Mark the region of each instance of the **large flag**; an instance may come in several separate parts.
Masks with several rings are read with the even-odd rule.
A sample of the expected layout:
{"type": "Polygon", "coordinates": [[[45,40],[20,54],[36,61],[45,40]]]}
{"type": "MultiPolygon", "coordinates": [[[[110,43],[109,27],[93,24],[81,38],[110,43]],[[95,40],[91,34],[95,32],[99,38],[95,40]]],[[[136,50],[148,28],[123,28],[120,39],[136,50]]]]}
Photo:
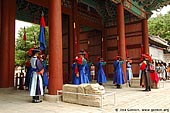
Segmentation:
{"type": "Polygon", "coordinates": [[[24,33],[23,40],[26,41],[26,35],[25,26],[24,28],[24,33]]]}
{"type": "Polygon", "coordinates": [[[46,47],[45,38],[45,26],[44,15],[42,15],[40,23],[40,32],[39,36],[40,46],[40,50],[44,51],[46,47]]]}

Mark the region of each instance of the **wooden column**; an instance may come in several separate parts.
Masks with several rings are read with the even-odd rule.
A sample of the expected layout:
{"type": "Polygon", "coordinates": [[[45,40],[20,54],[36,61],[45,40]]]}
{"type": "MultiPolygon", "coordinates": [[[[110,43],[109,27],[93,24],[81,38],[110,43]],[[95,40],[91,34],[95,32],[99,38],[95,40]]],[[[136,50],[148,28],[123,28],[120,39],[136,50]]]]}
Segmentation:
{"type": "Polygon", "coordinates": [[[75,29],[74,34],[74,55],[75,55],[79,52],[80,48],[79,49],[80,42],[79,38],[80,40],[80,28],[78,16],[78,5],[77,0],[73,0],[73,21],[75,22],[75,26],[74,31],[75,29]]]}
{"type": "Polygon", "coordinates": [[[9,14],[10,15],[9,18],[10,16],[9,21],[9,50],[8,48],[9,52],[9,61],[8,59],[9,63],[9,69],[8,67],[9,71],[9,87],[14,87],[14,76],[15,60],[15,25],[16,9],[16,2],[17,1],[14,0],[10,1],[9,14]]]}
{"type": "MultiPolygon", "coordinates": [[[[124,61],[126,58],[126,49],[125,45],[126,47],[125,42],[125,29],[124,14],[124,8],[123,4],[118,4],[117,9],[117,30],[119,42],[119,48],[118,46],[120,55],[123,59],[124,61]]],[[[125,62],[122,66],[123,71],[124,75],[124,78],[126,82],[126,64],[125,62]]]]}
{"type": "Polygon", "coordinates": [[[49,67],[49,94],[51,95],[55,95],[57,92],[57,90],[61,90],[62,89],[63,81],[63,72],[62,65],[63,67],[62,60],[62,19],[61,4],[61,0],[49,0],[49,67]]]}
{"type": "MultiPolygon", "coordinates": [[[[2,26],[2,22],[1,24],[2,16],[2,0],[0,0],[0,39],[1,41],[2,37],[1,33],[2,34],[1,32],[2,28],[1,30],[2,26]]],[[[0,41],[0,53],[2,49],[1,43],[0,41]]],[[[2,84],[0,80],[0,89],[2,86],[2,84]]],[[[0,55],[0,60],[2,57],[2,52],[0,55]]],[[[0,61],[0,68],[2,67],[1,64],[2,65],[0,61]]],[[[0,74],[0,78],[2,78],[2,74],[0,74]]],[[[1,68],[0,70],[1,72],[1,68]]]]}
{"type": "Polygon", "coordinates": [[[9,60],[8,62],[9,58],[9,52],[8,50],[9,42],[8,38],[9,40],[9,33],[10,35],[9,30],[9,4],[8,0],[3,0],[3,1],[1,0],[2,4],[2,9],[1,17],[2,21],[1,19],[2,24],[1,22],[1,27],[3,27],[3,29],[1,29],[0,45],[0,70],[1,74],[0,87],[3,88],[8,88],[9,84],[8,85],[9,79],[9,62],[8,64],[9,60]]]}
{"type": "Polygon", "coordinates": [[[142,22],[143,34],[143,38],[142,36],[143,40],[144,52],[145,54],[149,54],[149,43],[148,30],[148,26],[147,19],[143,19],[142,22]]]}
{"type": "MultiPolygon", "coordinates": [[[[1,16],[2,10],[2,0],[0,0],[0,38],[1,36],[1,25],[2,27],[1,22],[2,14],[1,16]]],[[[1,74],[0,76],[1,78],[1,74]]]]}

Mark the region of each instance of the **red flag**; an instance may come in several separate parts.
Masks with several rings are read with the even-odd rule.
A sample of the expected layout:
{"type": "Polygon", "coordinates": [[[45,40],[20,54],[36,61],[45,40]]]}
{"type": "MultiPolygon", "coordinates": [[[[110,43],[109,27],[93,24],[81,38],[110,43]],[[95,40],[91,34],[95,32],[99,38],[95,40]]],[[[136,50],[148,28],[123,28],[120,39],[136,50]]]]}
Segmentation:
{"type": "Polygon", "coordinates": [[[39,36],[40,46],[40,50],[44,51],[46,47],[45,38],[45,22],[44,17],[42,12],[42,14],[40,24],[40,32],[39,36]]]}
{"type": "Polygon", "coordinates": [[[25,26],[24,28],[24,33],[23,40],[26,41],[26,35],[25,26]]]}
{"type": "Polygon", "coordinates": [[[40,22],[40,26],[45,28],[46,27],[45,22],[45,20],[43,14],[42,15],[40,22]]]}

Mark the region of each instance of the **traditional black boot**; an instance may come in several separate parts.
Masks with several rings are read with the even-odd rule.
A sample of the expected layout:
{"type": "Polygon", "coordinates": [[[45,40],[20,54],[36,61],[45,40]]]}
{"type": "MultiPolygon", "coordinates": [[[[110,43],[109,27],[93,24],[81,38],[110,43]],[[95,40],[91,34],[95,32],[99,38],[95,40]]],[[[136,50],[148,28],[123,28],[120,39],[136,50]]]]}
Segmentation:
{"type": "Polygon", "coordinates": [[[43,101],[39,99],[39,96],[36,96],[36,100],[38,104],[39,103],[43,101]]]}
{"type": "Polygon", "coordinates": [[[33,96],[32,104],[33,103],[39,103],[43,101],[39,99],[39,96],[33,96]]]}
{"type": "Polygon", "coordinates": [[[99,83],[99,85],[104,85],[101,83],[99,83]]]}
{"type": "Polygon", "coordinates": [[[149,91],[149,87],[147,85],[146,88],[144,91],[149,91]]]}
{"type": "Polygon", "coordinates": [[[118,84],[117,83],[117,88],[120,89],[122,87],[118,84]]]}
{"type": "Polygon", "coordinates": [[[149,85],[148,87],[149,91],[151,91],[151,87],[149,85]]]}

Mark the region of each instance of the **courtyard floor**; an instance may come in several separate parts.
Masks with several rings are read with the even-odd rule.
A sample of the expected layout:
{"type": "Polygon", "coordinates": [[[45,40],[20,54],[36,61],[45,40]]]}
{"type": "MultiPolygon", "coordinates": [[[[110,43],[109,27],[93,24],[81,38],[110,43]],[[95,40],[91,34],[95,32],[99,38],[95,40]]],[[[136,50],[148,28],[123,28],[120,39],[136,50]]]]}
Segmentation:
{"type": "MultiPolygon", "coordinates": [[[[105,105],[101,110],[101,108],[86,106],[62,102],[56,102],[52,103],[50,102],[44,101],[41,103],[31,103],[31,98],[29,95],[28,91],[24,90],[13,90],[7,91],[4,89],[0,89],[0,113],[140,113],[138,112],[145,113],[166,113],[170,112],[170,82],[169,80],[164,82],[164,88],[162,83],[159,89],[152,89],[152,91],[148,92],[142,91],[145,89],[143,88],[130,88],[124,85],[122,89],[116,89],[114,85],[113,87],[112,81],[111,81],[104,85],[106,91],[115,91],[116,93],[116,103],[115,105],[111,103],[112,104],[105,105]]],[[[111,101],[114,101],[114,98],[110,98],[111,101]]]]}

